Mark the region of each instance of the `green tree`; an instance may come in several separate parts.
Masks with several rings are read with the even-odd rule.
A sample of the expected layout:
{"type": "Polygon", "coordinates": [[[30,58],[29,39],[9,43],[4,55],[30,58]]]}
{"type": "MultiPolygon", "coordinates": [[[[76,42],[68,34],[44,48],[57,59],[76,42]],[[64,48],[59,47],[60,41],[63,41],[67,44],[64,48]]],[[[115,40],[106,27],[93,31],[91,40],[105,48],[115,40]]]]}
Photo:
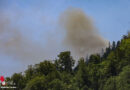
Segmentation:
{"type": "Polygon", "coordinates": [[[47,90],[67,90],[67,88],[66,84],[62,82],[62,81],[58,79],[55,79],[49,83],[49,89],[47,90]]]}
{"type": "Polygon", "coordinates": [[[110,77],[106,82],[104,86],[104,89],[102,90],[119,90],[117,88],[116,77],[110,77]]]}
{"type": "Polygon", "coordinates": [[[130,88],[130,65],[124,67],[122,72],[121,72],[117,78],[117,88],[118,86],[117,90],[129,90],[130,88]]]}
{"type": "Polygon", "coordinates": [[[113,41],[112,46],[112,50],[115,50],[116,49],[116,45],[115,41],[113,41]]]}
{"type": "Polygon", "coordinates": [[[23,90],[48,90],[48,84],[46,82],[45,76],[38,76],[34,78],[28,82],[26,88],[23,90]]]}
{"type": "Polygon", "coordinates": [[[36,72],[41,75],[47,75],[52,72],[57,70],[56,69],[56,68],[54,64],[49,61],[48,61],[44,60],[46,61],[40,62],[40,64],[37,64],[36,67],[36,72]]]}
{"type": "Polygon", "coordinates": [[[98,54],[93,55],[95,54],[91,55],[89,59],[89,63],[93,63],[96,64],[100,62],[101,60],[100,55],[98,54]]]}
{"type": "Polygon", "coordinates": [[[81,58],[79,61],[79,65],[77,73],[75,77],[76,84],[79,88],[83,88],[85,85],[85,87],[89,87],[90,86],[89,73],[87,69],[87,68],[84,58],[81,58]]]}
{"type": "Polygon", "coordinates": [[[62,52],[57,56],[59,57],[58,61],[57,61],[60,66],[61,68],[62,66],[62,70],[69,72],[73,71],[72,70],[73,65],[74,67],[74,60],[70,54],[71,54],[70,51],[64,51],[66,52],[62,52]]]}
{"type": "Polygon", "coordinates": [[[21,90],[25,87],[26,81],[23,75],[21,74],[23,73],[17,73],[13,74],[13,76],[11,78],[11,79],[13,82],[14,83],[15,83],[18,90],[21,90]]]}
{"type": "Polygon", "coordinates": [[[29,65],[27,71],[26,69],[25,74],[26,80],[30,80],[34,77],[35,73],[36,75],[34,67],[31,65],[29,65]]]}
{"type": "Polygon", "coordinates": [[[48,83],[54,80],[54,79],[58,79],[61,80],[61,76],[59,72],[58,71],[54,71],[50,73],[46,76],[46,83],[48,83]]]}

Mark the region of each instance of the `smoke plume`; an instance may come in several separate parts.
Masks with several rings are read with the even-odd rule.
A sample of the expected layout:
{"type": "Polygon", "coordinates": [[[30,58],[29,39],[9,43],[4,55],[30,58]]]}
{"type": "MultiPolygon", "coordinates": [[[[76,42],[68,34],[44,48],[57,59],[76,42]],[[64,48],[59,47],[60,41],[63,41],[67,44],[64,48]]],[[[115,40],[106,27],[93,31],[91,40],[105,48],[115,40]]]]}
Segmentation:
{"type": "MultiPolygon", "coordinates": [[[[37,41],[33,40],[32,35],[34,33],[32,29],[37,26],[33,26],[30,28],[27,27],[29,24],[26,26],[21,24],[20,18],[21,19],[25,19],[16,11],[12,11],[14,12],[13,15],[9,12],[0,11],[1,15],[0,13],[0,55],[6,55],[4,56],[9,57],[10,60],[1,58],[1,63],[7,63],[1,66],[0,67],[0,73],[1,75],[6,74],[4,75],[9,75],[15,72],[20,72],[26,69],[28,65],[38,63],[41,61],[46,60],[44,59],[49,60],[53,58],[60,52],[58,46],[59,48],[59,40],[58,42],[57,37],[53,37],[55,36],[55,33],[51,33],[51,30],[47,32],[45,32],[44,28],[40,28],[43,30],[37,30],[36,28],[35,32],[41,32],[41,33],[42,36],[39,38],[37,39],[40,41],[37,41]],[[15,67],[18,65],[14,65],[18,63],[19,65],[19,67],[15,67]],[[42,33],[48,34],[46,36],[42,34],[42,33]],[[12,62],[12,65],[9,65],[9,62],[12,62]],[[17,24],[20,23],[20,25],[17,24]],[[8,72],[9,74],[6,73],[8,72]],[[31,33],[28,33],[29,32],[31,33]]],[[[20,14],[21,12],[24,16],[25,13],[21,11],[20,14]]],[[[44,25],[43,23],[39,21],[39,23],[44,25]]],[[[34,34],[37,36],[39,35],[34,34]]],[[[35,12],[34,15],[35,17],[35,12]]]]}
{"type": "MultiPolygon", "coordinates": [[[[43,25],[42,30],[36,30],[36,32],[44,33],[44,35],[40,37],[40,42],[36,42],[31,38],[28,37],[31,36],[33,27],[38,27],[37,25],[27,29],[27,26],[31,24],[26,25],[22,25],[20,21],[20,27],[18,24],[20,20],[25,18],[22,18],[21,14],[26,14],[23,12],[19,11],[20,13],[14,11],[13,15],[7,12],[4,12],[0,11],[1,12],[0,17],[0,54],[5,54],[8,58],[8,56],[12,58],[14,61],[14,65],[16,60],[20,62],[21,66],[17,68],[12,66],[14,68],[8,68],[6,69],[6,65],[5,65],[0,69],[0,73],[6,71],[5,74],[8,70],[8,72],[18,72],[25,69],[26,68],[28,64],[33,64],[43,60],[53,58],[62,51],[66,50],[70,50],[72,52],[72,56],[74,56],[74,58],[84,57],[88,54],[96,53],[100,52],[102,48],[106,47],[107,43],[107,41],[103,39],[97,30],[93,25],[92,20],[87,16],[85,14],[82,10],[78,9],[70,9],[61,14],[60,20],[60,24],[53,24],[55,26],[59,28],[57,28],[50,28],[54,30],[50,31],[45,28],[49,26],[53,27],[51,22],[51,24],[47,23],[48,24],[47,26],[43,25]],[[61,31],[58,30],[61,25],[63,26],[60,29],[61,31]],[[24,34],[28,32],[31,32],[27,34],[24,34]],[[64,33],[64,29],[65,31],[67,33],[64,33]],[[3,70],[2,68],[5,68],[4,71],[3,70]]],[[[34,13],[34,16],[36,16],[36,13],[34,13]]]]}
{"type": "Polygon", "coordinates": [[[62,26],[66,32],[65,39],[64,38],[64,43],[65,43],[67,47],[69,47],[72,52],[77,57],[86,57],[84,56],[89,55],[95,53],[101,53],[101,50],[107,46],[107,41],[100,35],[98,31],[94,26],[92,21],[83,11],[79,9],[74,9],[70,8],[62,14],[60,20],[60,22],[62,26]]]}
{"type": "MultiPolygon", "coordinates": [[[[40,57],[44,57],[46,53],[45,54],[44,49],[41,45],[34,42],[33,41],[33,40],[27,38],[26,35],[22,34],[21,29],[20,31],[20,27],[16,26],[18,25],[14,26],[11,23],[12,21],[10,17],[5,13],[1,13],[0,22],[0,52],[3,52],[5,55],[12,56],[13,59],[20,60],[22,64],[23,63],[29,63],[36,62],[36,60],[40,57]]],[[[13,22],[17,23],[19,21],[16,19],[15,18],[13,22]]]]}

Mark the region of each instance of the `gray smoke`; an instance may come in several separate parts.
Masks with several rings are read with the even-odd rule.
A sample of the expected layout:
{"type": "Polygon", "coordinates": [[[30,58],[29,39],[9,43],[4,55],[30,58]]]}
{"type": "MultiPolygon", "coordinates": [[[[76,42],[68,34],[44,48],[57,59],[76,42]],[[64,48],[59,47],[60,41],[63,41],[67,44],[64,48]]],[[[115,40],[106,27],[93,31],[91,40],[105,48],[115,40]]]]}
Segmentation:
{"type": "Polygon", "coordinates": [[[80,9],[69,8],[68,10],[67,10],[61,15],[60,22],[62,26],[66,32],[65,39],[64,38],[64,43],[65,43],[67,47],[69,47],[73,54],[77,57],[84,57],[88,54],[89,55],[95,53],[100,53],[102,49],[106,47],[108,42],[100,35],[98,31],[94,26],[92,20],[80,9]]]}
{"type": "MultiPolygon", "coordinates": [[[[18,68],[20,67],[14,69],[10,68],[8,69],[7,67],[7,72],[9,69],[9,72],[14,72],[24,70],[27,66],[28,64],[32,64],[37,63],[46,59],[54,58],[58,54],[62,51],[64,50],[68,50],[72,51],[72,54],[75,58],[84,57],[88,54],[96,53],[100,52],[101,49],[107,46],[107,41],[103,39],[95,27],[94,27],[92,22],[90,18],[87,16],[85,14],[82,10],[78,9],[70,9],[72,10],[68,10],[63,13],[60,18],[60,24],[56,24],[56,27],[58,27],[56,31],[54,27],[54,30],[52,30],[53,33],[50,31],[46,32],[47,30],[44,31],[44,29],[47,29],[43,27],[43,31],[42,33],[46,33],[46,37],[43,35],[40,39],[41,42],[37,42],[33,41],[33,39],[28,37],[32,34],[32,30],[28,30],[30,31],[30,34],[25,34],[26,31],[28,31],[26,27],[27,26],[21,25],[19,28],[18,22],[21,18],[22,16],[21,14],[25,15],[23,14],[25,13],[20,11],[18,12],[14,12],[15,15],[13,16],[12,17],[10,13],[0,11],[0,54],[5,54],[8,58],[8,56],[12,58],[15,62],[16,60],[20,62],[22,68],[18,68]],[[64,27],[60,28],[62,30],[60,31],[59,32],[59,27],[62,25],[64,27]],[[23,28],[25,29],[24,33],[22,33],[23,28]],[[42,41],[46,41],[43,45],[42,41]],[[66,33],[64,34],[64,29],[66,33]],[[62,35],[65,35],[64,38],[62,35]]],[[[2,67],[0,70],[0,72],[4,72],[2,67]]],[[[52,26],[52,23],[49,25],[47,26],[52,26]]],[[[35,31],[39,32],[38,30],[35,31]]],[[[4,69],[6,67],[5,65],[4,69]]],[[[35,17],[35,12],[34,15],[35,17]]]]}
{"type": "MultiPolygon", "coordinates": [[[[27,38],[26,35],[22,34],[21,29],[20,31],[20,27],[17,26],[17,25],[13,27],[11,24],[12,20],[11,19],[6,13],[1,13],[0,22],[0,52],[2,52],[7,55],[10,56],[12,56],[13,59],[19,60],[25,64],[25,63],[29,63],[36,62],[36,59],[37,61],[39,57],[43,57],[47,55],[46,54],[43,47],[41,45],[34,42],[30,39],[27,38]]],[[[19,21],[16,19],[14,19],[13,22],[17,23],[19,21]]]]}
{"type": "MultiPolygon", "coordinates": [[[[0,54],[1,56],[4,55],[9,58],[11,60],[5,59],[1,58],[1,62],[7,63],[1,66],[0,67],[0,74],[3,75],[3,72],[6,76],[8,72],[9,73],[20,72],[26,69],[28,65],[38,63],[41,61],[45,60],[54,59],[59,52],[60,52],[58,48],[59,46],[59,42],[56,36],[56,39],[55,37],[56,33],[52,33],[50,32],[51,30],[47,32],[44,31],[45,28],[41,28],[44,30],[36,30],[36,32],[41,32],[41,36],[37,42],[31,37],[33,30],[31,30],[34,26],[30,29],[31,28],[27,29],[27,26],[25,26],[20,23],[20,25],[17,24],[21,18],[22,17],[20,13],[16,11],[14,11],[14,13],[11,17],[11,13],[6,12],[2,11],[0,11],[0,54]],[[13,62],[14,62],[14,64],[9,66],[6,65],[9,65],[10,60],[13,62]],[[19,67],[15,67],[18,65],[14,65],[18,63],[21,65],[19,67]],[[48,35],[46,36],[42,35],[42,32],[43,34],[45,33],[48,35]],[[24,29],[24,34],[23,32],[24,29]],[[27,32],[29,31],[30,33],[27,32]]],[[[23,12],[19,12],[23,14],[26,14],[23,12]]],[[[44,25],[41,21],[40,23],[44,25]]],[[[37,36],[36,33],[35,35],[37,36]]]]}

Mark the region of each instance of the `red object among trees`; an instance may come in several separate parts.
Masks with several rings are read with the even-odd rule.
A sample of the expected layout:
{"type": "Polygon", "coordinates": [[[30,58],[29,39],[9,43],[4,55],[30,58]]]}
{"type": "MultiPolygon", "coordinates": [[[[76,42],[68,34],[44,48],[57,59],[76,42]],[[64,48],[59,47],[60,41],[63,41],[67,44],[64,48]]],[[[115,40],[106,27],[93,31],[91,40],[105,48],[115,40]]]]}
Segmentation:
{"type": "Polygon", "coordinates": [[[4,76],[0,76],[0,80],[2,83],[5,79],[4,78],[4,76]]]}

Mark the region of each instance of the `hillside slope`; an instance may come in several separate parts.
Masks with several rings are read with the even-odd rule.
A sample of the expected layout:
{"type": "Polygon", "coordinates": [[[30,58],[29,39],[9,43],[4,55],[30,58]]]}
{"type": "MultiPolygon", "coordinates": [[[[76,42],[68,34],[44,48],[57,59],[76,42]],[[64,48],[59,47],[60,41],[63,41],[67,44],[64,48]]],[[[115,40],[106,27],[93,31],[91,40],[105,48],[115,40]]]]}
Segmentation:
{"type": "Polygon", "coordinates": [[[98,54],[91,55],[87,61],[83,58],[80,59],[76,67],[74,67],[75,60],[72,57],[70,52],[68,51],[62,52],[59,54],[57,59],[53,62],[46,60],[35,65],[34,66],[30,65],[23,75],[23,73],[15,73],[12,77],[8,77],[6,78],[6,82],[12,81],[12,82],[16,84],[17,90],[65,90],[130,90],[130,36],[126,35],[121,40],[116,43],[114,42],[106,48],[106,50],[102,57],[98,54]]]}

